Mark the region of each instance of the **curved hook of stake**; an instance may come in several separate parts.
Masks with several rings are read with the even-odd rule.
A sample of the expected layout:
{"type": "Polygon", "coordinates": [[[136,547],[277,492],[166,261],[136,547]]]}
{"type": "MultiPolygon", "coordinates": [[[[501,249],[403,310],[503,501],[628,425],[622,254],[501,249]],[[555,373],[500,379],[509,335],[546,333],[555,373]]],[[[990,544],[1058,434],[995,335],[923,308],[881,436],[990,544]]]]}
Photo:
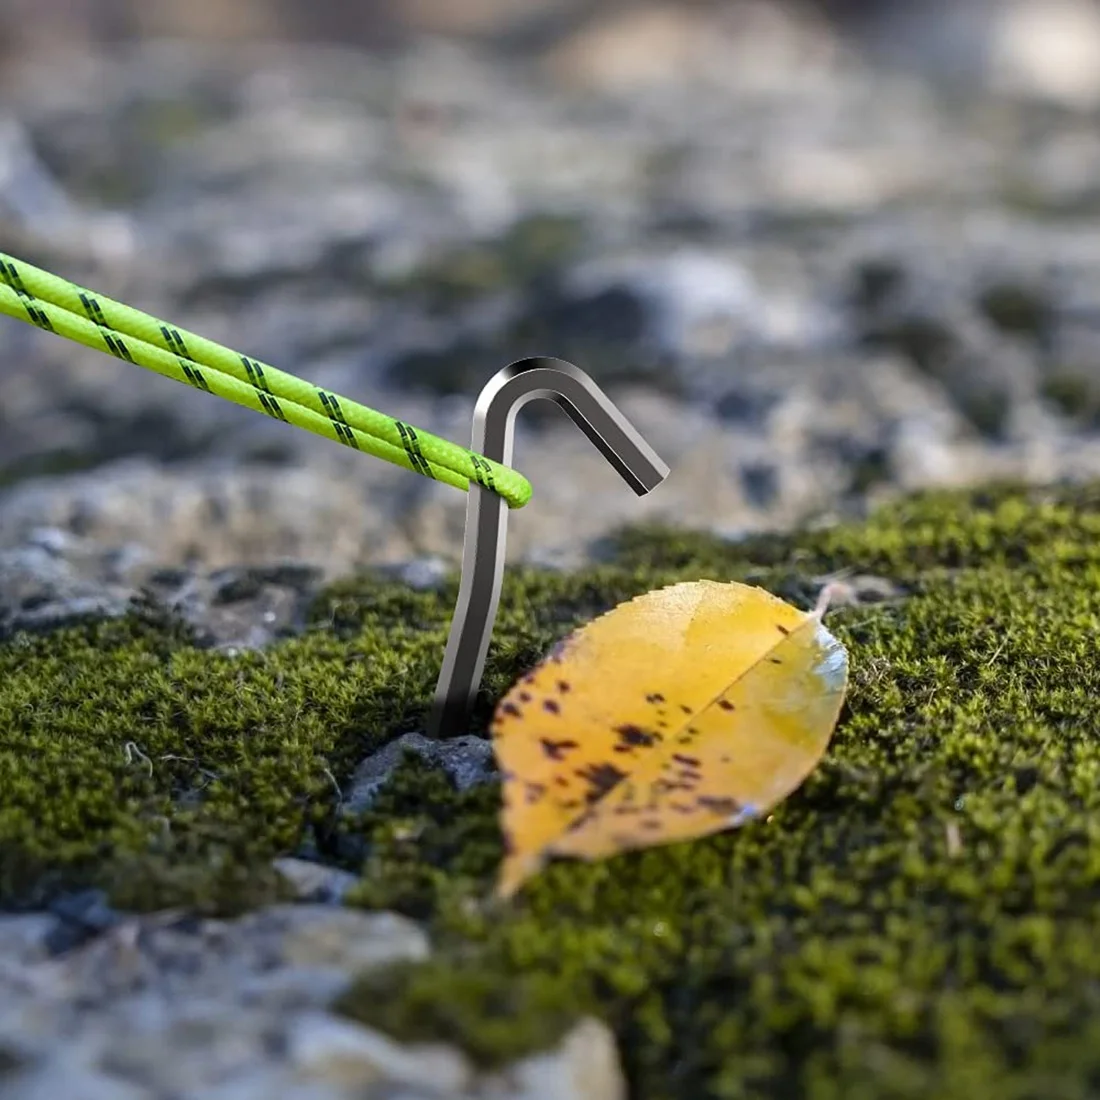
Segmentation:
{"type": "MultiPolygon", "coordinates": [[[[512,462],[516,413],[527,402],[540,398],[555,401],[639,496],[649,493],[667,477],[669,468],[586,373],[567,361],[548,357],[534,357],[514,362],[497,373],[482,390],[474,410],[471,449],[506,466],[512,462]]],[[[429,737],[445,738],[463,732],[478,691],[495,620],[503,578],[508,510],[507,502],[493,492],[471,482],[468,493],[460,587],[428,726],[429,737]]]]}

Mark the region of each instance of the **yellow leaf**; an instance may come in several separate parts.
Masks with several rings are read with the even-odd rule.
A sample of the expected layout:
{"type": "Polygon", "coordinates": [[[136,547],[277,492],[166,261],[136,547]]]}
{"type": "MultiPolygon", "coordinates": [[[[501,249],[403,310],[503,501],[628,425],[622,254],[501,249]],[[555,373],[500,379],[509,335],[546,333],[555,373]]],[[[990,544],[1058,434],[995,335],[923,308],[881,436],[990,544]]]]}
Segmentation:
{"type": "Polygon", "coordinates": [[[840,711],[847,682],[847,652],[822,623],[828,591],[813,611],[803,612],[761,589],[737,583],[701,581],[672,585],[625,602],[571,635],[519,681],[499,704],[490,729],[504,783],[501,822],[506,850],[497,892],[507,898],[552,855],[596,860],[624,850],[701,837],[764,814],[801,784],[824,754],[840,711]]]}

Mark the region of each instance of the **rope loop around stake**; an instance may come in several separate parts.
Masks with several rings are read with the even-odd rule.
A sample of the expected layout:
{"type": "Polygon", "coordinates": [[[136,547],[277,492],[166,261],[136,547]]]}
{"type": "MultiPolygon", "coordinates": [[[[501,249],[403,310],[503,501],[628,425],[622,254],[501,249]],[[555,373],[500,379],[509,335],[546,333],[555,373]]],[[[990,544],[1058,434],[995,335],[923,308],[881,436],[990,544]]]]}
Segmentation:
{"type": "Polygon", "coordinates": [[[71,340],[343,444],[423,475],[467,491],[473,483],[499,496],[512,508],[521,508],[531,499],[532,487],[522,475],[510,467],[331,392],[268,365],[0,252],[0,312],[71,340]]]}

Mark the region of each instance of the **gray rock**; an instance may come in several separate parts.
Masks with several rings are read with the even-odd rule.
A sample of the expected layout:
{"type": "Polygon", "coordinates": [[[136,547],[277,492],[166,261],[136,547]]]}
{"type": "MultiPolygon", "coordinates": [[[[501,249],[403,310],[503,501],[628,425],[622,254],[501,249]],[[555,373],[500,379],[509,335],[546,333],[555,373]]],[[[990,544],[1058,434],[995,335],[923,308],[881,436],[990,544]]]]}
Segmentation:
{"type": "Polygon", "coordinates": [[[0,635],[20,630],[46,629],[83,618],[116,616],[125,612],[133,595],[131,588],[84,575],[64,553],[70,546],[61,532],[37,530],[27,544],[0,551],[0,635]]]}
{"type": "Polygon", "coordinates": [[[416,1045],[404,1046],[371,1029],[322,1013],[301,1014],[287,1034],[287,1052],[290,1065],[304,1075],[349,1088],[364,1090],[385,1083],[395,1086],[419,1089],[442,1096],[458,1096],[466,1091],[472,1078],[471,1066],[462,1055],[448,1048],[416,1045]]]}
{"type": "Polygon", "coordinates": [[[209,574],[192,576],[166,599],[167,605],[178,612],[195,629],[201,641],[231,653],[262,648],[279,638],[289,636],[304,628],[306,612],[319,584],[322,571],[287,562],[258,567],[221,569],[209,574]]]}
{"type": "Polygon", "coordinates": [[[402,581],[417,590],[437,589],[450,573],[452,568],[451,564],[438,557],[433,556],[414,560],[401,567],[398,575],[402,581]]]}
{"type": "Polygon", "coordinates": [[[444,741],[432,740],[419,733],[411,732],[402,735],[360,763],[356,769],[342,803],[343,812],[354,815],[369,809],[376,795],[408,753],[412,752],[430,764],[442,766],[459,791],[493,778],[495,774],[492,747],[488,741],[472,735],[464,735],[444,741]]]}
{"type": "Polygon", "coordinates": [[[145,546],[132,543],[104,549],[92,538],[78,536],[57,527],[31,529],[24,544],[0,551],[0,633],[47,629],[80,619],[116,617],[129,611],[136,601],[152,600],[175,612],[194,629],[198,643],[233,652],[264,647],[276,639],[298,633],[305,625],[305,616],[323,576],[322,570],[296,562],[276,560],[247,567],[228,567],[207,571],[161,568],[157,556],[145,546]]]}
{"type": "Polygon", "coordinates": [[[292,883],[300,901],[339,904],[347,892],[357,881],[354,875],[307,859],[285,857],[274,860],[273,865],[277,872],[292,883]]]}
{"type": "Polygon", "coordinates": [[[81,212],[37,154],[25,129],[15,117],[0,115],[0,209],[27,228],[48,237],[77,229],[82,225],[81,212]]]}
{"type": "Polygon", "coordinates": [[[50,911],[65,921],[77,924],[96,932],[102,931],[115,926],[122,920],[121,915],[109,905],[103,892],[98,890],[88,890],[77,893],[63,895],[54,900],[50,906],[50,911]]]}
{"type": "Polygon", "coordinates": [[[492,1075],[482,1081],[476,1094],[479,1100],[626,1100],[627,1090],[613,1037],[606,1025],[593,1019],[586,1019],[579,1022],[563,1039],[555,1051],[522,1060],[500,1075],[492,1075]]]}
{"type": "Polygon", "coordinates": [[[404,960],[420,960],[427,956],[428,946],[424,935],[412,921],[394,914],[315,906],[294,905],[271,908],[256,916],[244,918],[244,934],[282,935],[282,950],[287,960],[295,965],[332,968],[344,974],[404,960]]]}
{"type": "Polygon", "coordinates": [[[187,1100],[270,1100],[274,1097],[284,1100],[359,1100],[362,1094],[349,1091],[336,1085],[314,1080],[292,1080],[283,1066],[257,1066],[232,1076],[223,1081],[202,1088],[189,1094],[187,1100]]]}
{"type": "MultiPolygon", "coordinates": [[[[428,942],[419,927],[401,916],[315,904],[273,906],[232,921],[201,920],[170,912],[97,922],[106,930],[57,957],[47,947],[56,916],[38,913],[0,918],[0,1093],[24,1100],[187,1097],[197,1100],[242,1100],[271,1096],[302,1100],[350,1100],[367,1094],[443,1100],[622,1100],[622,1080],[611,1036],[601,1025],[585,1020],[556,1049],[493,1074],[477,1074],[463,1052],[443,1045],[408,1045],[330,1013],[327,1008],[355,976],[374,967],[428,956],[428,942]]],[[[95,911],[90,897],[68,907],[87,915],[95,911]]]]}
{"type": "Polygon", "coordinates": [[[823,577],[814,579],[823,588],[828,584],[832,586],[829,605],[834,607],[862,605],[895,601],[903,597],[903,590],[888,578],[864,574],[855,574],[838,578],[823,577]]]}
{"type": "Polygon", "coordinates": [[[52,940],[60,923],[57,917],[49,913],[26,913],[0,916],[0,958],[5,966],[11,967],[44,960],[53,952],[52,940]]]}
{"type": "Polygon", "coordinates": [[[1093,4],[1083,0],[934,0],[918,4],[894,1],[874,6],[874,17],[862,31],[886,58],[902,60],[921,71],[965,85],[977,84],[1024,98],[1036,98],[1074,109],[1087,109],[1100,103],[1100,19],[1093,4]]]}
{"type": "Polygon", "coordinates": [[[5,1084],[3,1095],[5,1100],[57,1100],[60,1096],[77,1100],[158,1100],[157,1090],[132,1083],[118,1076],[101,1073],[82,1065],[69,1063],[62,1057],[24,1071],[5,1084]]]}
{"type": "Polygon", "coordinates": [[[278,1069],[278,1086],[306,1084],[286,1058],[299,1015],[315,1019],[358,972],[391,962],[426,958],[428,943],[417,925],[398,916],[318,905],[275,906],[234,921],[205,921],[167,913],[109,921],[104,932],[58,956],[48,951],[55,916],[34,914],[0,919],[0,1048],[11,1052],[14,1096],[159,1096],[174,1088],[199,1097],[208,1089],[247,1088],[248,1078],[278,1069]]]}

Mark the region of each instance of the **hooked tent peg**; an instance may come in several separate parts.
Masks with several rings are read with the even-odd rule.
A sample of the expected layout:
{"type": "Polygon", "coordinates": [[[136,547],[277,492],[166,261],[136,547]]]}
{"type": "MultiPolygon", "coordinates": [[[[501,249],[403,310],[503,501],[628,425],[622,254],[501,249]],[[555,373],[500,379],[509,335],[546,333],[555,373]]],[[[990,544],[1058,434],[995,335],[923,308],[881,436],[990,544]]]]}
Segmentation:
{"type": "MultiPolygon", "coordinates": [[[[668,476],[669,468],[584,370],[568,362],[547,356],[516,361],[499,371],[481,391],[473,415],[471,450],[506,466],[512,462],[516,413],[525,403],[540,398],[552,401],[566,413],[639,497],[650,492],[668,476]]],[[[499,602],[504,569],[508,505],[498,494],[471,482],[468,492],[460,586],[428,725],[429,737],[446,738],[463,732],[479,688],[499,602]]]]}

